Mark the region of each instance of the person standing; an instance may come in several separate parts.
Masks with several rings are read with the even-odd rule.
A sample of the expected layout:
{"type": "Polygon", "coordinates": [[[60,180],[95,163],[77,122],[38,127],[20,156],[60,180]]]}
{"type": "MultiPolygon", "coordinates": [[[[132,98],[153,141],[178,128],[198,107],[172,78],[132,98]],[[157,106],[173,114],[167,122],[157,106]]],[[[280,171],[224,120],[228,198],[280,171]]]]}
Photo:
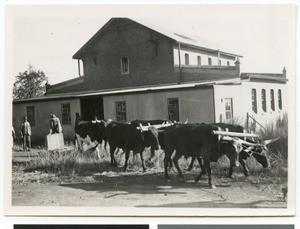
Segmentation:
{"type": "Polygon", "coordinates": [[[57,118],[55,114],[51,114],[50,117],[50,133],[52,134],[61,133],[62,131],[62,129],[59,118],[58,117],[57,118]]]}
{"type": "Polygon", "coordinates": [[[78,126],[79,122],[83,121],[82,120],[78,112],[76,112],[75,117],[75,127],[78,126]]]}
{"type": "Polygon", "coordinates": [[[31,145],[31,128],[30,124],[27,119],[27,116],[25,116],[23,120],[23,122],[21,126],[21,130],[23,146],[23,151],[30,151],[31,145]]]}

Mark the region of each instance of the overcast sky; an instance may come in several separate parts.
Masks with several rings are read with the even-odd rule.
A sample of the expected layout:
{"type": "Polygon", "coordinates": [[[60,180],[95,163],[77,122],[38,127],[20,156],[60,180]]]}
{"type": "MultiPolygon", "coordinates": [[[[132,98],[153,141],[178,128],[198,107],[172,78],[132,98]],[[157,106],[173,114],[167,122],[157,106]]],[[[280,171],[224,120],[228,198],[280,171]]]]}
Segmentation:
{"type": "Polygon", "coordinates": [[[77,67],[77,61],[72,59],[72,55],[76,53],[111,17],[126,17],[138,20],[146,21],[151,24],[179,32],[183,34],[201,37],[243,56],[241,60],[241,72],[262,72],[281,73],[285,65],[288,75],[294,71],[295,51],[295,8],[291,5],[139,5],[52,5],[30,6],[10,6],[6,8],[6,27],[7,61],[12,77],[25,70],[30,63],[35,69],[42,70],[48,76],[50,84],[61,82],[78,76],[77,67]]]}

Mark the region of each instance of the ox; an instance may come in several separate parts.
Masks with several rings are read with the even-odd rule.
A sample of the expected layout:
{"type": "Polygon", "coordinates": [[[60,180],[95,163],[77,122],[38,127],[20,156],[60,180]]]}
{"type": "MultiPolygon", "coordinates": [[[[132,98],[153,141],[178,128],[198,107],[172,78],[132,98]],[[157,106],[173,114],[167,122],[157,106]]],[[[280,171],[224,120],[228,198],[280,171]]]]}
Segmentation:
{"type": "MultiPolygon", "coordinates": [[[[159,125],[164,124],[169,122],[166,120],[157,119],[155,120],[137,120],[139,119],[132,121],[131,124],[141,124],[142,126],[159,125]]],[[[152,146],[150,141],[149,141],[146,136],[145,140],[146,144],[146,147],[150,147],[151,154],[148,160],[151,160],[155,155],[155,148],[152,146]]],[[[166,128],[162,128],[158,129],[158,138],[160,146],[163,148],[164,143],[163,142],[163,138],[164,129],[166,128]]]]}
{"type": "MultiPolygon", "coordinates": [[[[105,134],[104,136],[106,123],[103,121],[80,121],[75,127],[76,138],[77,138],[80,150],[82,151],[82,140],[89,138],[92,142],[96,142],[95,150],[96,149],[97,149],[98,144],[102,144],[103,140],[105,140],[105,134]]],[[[99,152],[100,151],[97,151],[98,157],[100,157],[99,152]]]]}
{"type": "Polygon", "coordinates": [[[185,125],[181,124],[173,124],[175,125],[166,128],[164,135],[165,151],[164,166],[165,172],[165,176],[166,180],[169,180],[168,169],[168,165],[171,160],[171,157],[175,149],[176,151],[173,162],[178,172],[180,177],[183,178],[182,173],[178,164],[178,159],[183,155],[186,157],[202,158],[203,162],[203,167],[199,176],[195,180],[197,183],[201,178],[205,171],[208,173],[208,182],[210,188],[215,188],[211,181],[211,169],[210,162],[217,162],[220,157],[224,154],[227,154],[231,161],[234,161],[235,165],[238,166],[238,155],[242,148],[236,141],[219,141],[218,136],[211,133],[214,130],[218,130],[218,127],[212,125],[204,124],[189,124],[185,125]]]}
{"type": "MultiPolygon", "coordinates": [[[[267,145],[277,140],[278,139],[273,139],[275,140],[270,140],[264,141],[256,146],[252,146],[252,147],[245,146],[245,149],[242,150],[239,155],[239,163],[243,166],[244,174],[247,177],[249,174],[249,170],[246,165],[246,160],[250,157],[252,156],[265,168],[269,167],[270,163],[268,157],[267,159],[266,153],[268,152],[267,145]]],[[[242,126],[234,124],[220,123],[214,123],[210,124],[219,127],[223,129],[228,129],[228,131],[233,132],[244,133],[244,129],[242,126]]],[[[231,161],[230,160],[230,165],[228,177],[232,177],[233,171],[234,166],[235,168],[235,163],[231,161]]],[[[188,170],[192,169],[195,158],[192,158],[192,160],[188,170]]],[[[251,143],[255,143],[251,140],[247,138],[247,142],[251,143]]],[[[198,159],[200,166],[201,166],[199,159],[198,159]]]]}
{"type": "Polygon", "coordinates": [[[143,170],[146,170],[144,163],[143,154],[145,147],[150,146],[154,147],[155,151],[159,149],[158,134],[157,129],[153,127],[149,126],[146,131],[143,131],[140,123],[134,123],[130,124],[117,122],[113,121],[107,125],[105,134],[110,146],[111,166],[117,166],[117,163],[114,157],[114,152],[117,147],[122,149],[125,153],[125,164],[124,168],[126,169],[130,151],[132,150],[134,155],[135,154],[139,153],[141,158],[143,170]]]}

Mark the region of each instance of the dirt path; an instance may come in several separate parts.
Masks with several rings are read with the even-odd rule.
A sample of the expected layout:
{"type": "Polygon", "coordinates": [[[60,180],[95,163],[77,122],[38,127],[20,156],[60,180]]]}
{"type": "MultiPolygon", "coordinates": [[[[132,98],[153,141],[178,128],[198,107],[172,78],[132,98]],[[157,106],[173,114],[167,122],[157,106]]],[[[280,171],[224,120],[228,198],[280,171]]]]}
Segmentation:
{"type": "Polygon", "coordinates": [[[171,174],[172,181],[168,183],[164,180],[162,171],[150,170],[145,173],[137,172],[106,172],[89,176],[57,177],[53,175],[43,174],[38,172],[32,173],[25,173],[21,171],[13,171],[13,179],[12,206],[83,206],[114,207],[118,206],[135,207],[175,207],[220,208],[283,208],[287,207],[286,202],[282,201],[281,183],[277,181],[255,177],[251,177],[246,179],[240,174],[236,175],[233,179],[226,178],[225,174],[213,174],[214,184],[218,187],[215,189],[209,189],[207,183],[207,178],[205,178],[196,185],[193,180],[197,174],[194,172],[186,174],[186,179],[183,181],[175,177],[175,174],[171,174]]]}

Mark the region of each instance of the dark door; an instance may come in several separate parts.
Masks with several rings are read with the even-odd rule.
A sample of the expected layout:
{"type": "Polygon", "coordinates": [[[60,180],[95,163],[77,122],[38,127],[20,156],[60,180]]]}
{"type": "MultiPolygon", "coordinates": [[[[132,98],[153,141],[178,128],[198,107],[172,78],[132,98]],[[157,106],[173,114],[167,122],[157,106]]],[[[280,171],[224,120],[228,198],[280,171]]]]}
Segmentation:
{"type": "Polygon", "coordinates": [[[104,119],[103,99],[102,97],[99,97],[95,98],[87,98],[81,99],[81,112],[82,120],[88,121],[93,120],[96,118],[99,120],[104,119]]]}

